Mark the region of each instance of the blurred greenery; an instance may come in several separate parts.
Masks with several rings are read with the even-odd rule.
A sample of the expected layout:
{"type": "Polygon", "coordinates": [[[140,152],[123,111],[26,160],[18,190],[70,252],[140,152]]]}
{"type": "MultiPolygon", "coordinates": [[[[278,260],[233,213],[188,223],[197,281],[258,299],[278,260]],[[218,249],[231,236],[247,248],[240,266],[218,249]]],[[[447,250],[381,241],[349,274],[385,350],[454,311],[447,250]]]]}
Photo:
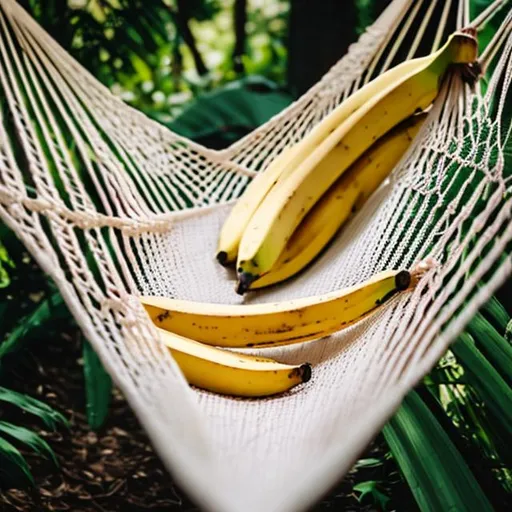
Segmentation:
{"type": "Polygon", "coordinates": [[[176,115],[191,98],[200,93],[212,90],[243,75],[262,75],[280,85],[285,83],[287,50],[286,39],[289,4],[288,0],[251,0],[247,6],[245,53],[242,57],[244,72],[235,72],[232,56],[235,44],[234,20],[232,10],[234,0],[21,0],[20,2],[56,40],[101,81],[126,102],[141,110],[176,115]]]}
{"type": "MultiPolygon", "coordinates": [[[[117,96],[177,132],[212,148],[224,148],[287,107],[308,83],[313,82],[346,51],[346,47],[370,24],[388,3],[383,0],[355,0],[349,4],[328,0],[314,6],[301,0],[181,0],[19,0],[38,22],[70,53],[117,96]],[[308,29],[308,14],[324,21],[316,34],[308,29]],[[314,43],[323,31],[329,46],[321,51],[314,43]],[[345,19],[334,18],[331,13],[344,11],[345,19]]],[[[430,374],[413,391],[383,431],[389,447],[422,510],[485,510],[490,506],[503,510],[512,487],[510,469],[511,450],[508,446],[511,424],[511,376],[510,313],[493,297],[430,374]]],[[[0,226],[0,288],[4,293],[0,300],[0,368],[25,347],[51,329],[67,328],[72,320],[59,292],[35,266],[29,256],[5,224],[0,226]]],[[[84,379],[89,423],[93,429],[100,429],[107,415],[113,383],[89,344],[84,341],[84,379]]],[[[15,444],[21,443],[52,457],[51,448],[23,427],[0,422],[0,454],[6,467],[19,468],[20,479],[30,480],[30,470],[15,444]]],[[[42,403],[0,387],[0,400],[10,401],[56,426],[66,420],[42,403]]],[[[384,510],[389,500],[381,481],[356,482],[353,489],[363,503],[372,502],[384,510]]],[[[497,26],[493,20],[479,38],[483,44],[491,38],[497,26]]],[[[489,0],[471,0],[473,15],[489,4],[489,0]]],[[[373,459],[371,464],[381,464],[383,460],[373,459]]],[[[369,464],[370,458],[357,464],[369,464]]]]}

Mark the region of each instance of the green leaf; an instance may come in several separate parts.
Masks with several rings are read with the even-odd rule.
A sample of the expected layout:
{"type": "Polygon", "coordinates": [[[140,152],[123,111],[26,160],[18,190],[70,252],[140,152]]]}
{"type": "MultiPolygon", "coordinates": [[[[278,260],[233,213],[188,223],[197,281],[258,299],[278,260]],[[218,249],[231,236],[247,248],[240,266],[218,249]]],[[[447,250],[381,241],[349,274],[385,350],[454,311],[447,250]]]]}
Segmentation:
{"type": "Polygon", "coordinates": [[[467,324],[466,330],[474,339],[478,347],[486,357],[492,365],[509,385],[512,385],[512,345],[502,336],[493,327],[485,318],[481,313],[477,313],[471,321],[467,324]]]}
{"type": "Polygon", "coordinates": [[[413,391],[406,396],[400,409],[383,429],[384,436],[419,506],[422,511],[436,511],[447,510],[471,512],[479,512],[492,511],[492,507],[465,461],[435,417],[426,406],[417,393],[413,391]]]}
{"type": "Polygon", "coordinates": [[[484,314],[498,331],[500,333],[504,333],[510,320],[510,316],[502,304],[498,300],[495,296],[492,296],[488,302],[481,308],[484,314]]]}
{"type": "Polygon", "coordinates": [[[363,468],[368,468],[375,467],[379,466],[383,464],[382,460],[375,458],[366,458],[362,459],[359,459],[356,463],[354,467],[358,469],[363,468]]]}
{"type": "Polygon", "coordinates": [[[88,423],[91,428],[95,430],[99,429],[103,424],[108,413],[112,392],[112,381],[110,376],[105,370],[99,358],[88,341],[84,341],[83,348],[84,370],[84,374],[86,390],[86,407],[88,423]]]}
{"type": "Polygon", "coordinates": [[[37,453],[51,460],[58,467],[58,462],[53,451],[46,441],[37,434],[26,428],[2,421],[0,421],[0,432],[8,435],[31,448],[37,453]]]}
{"type": "Polygon", "coordinates": [[[379,509],[386,510],[387,504],[390,500],[390,498],[381,492],[378,488],[378,483],[375,481],[366,481],[358,484],[353,487],[353,490],[361,493],[357,500],[360,502],[367,496],[369,496],[375,504],[379,505],[379,509]]]}
{"type": "Polygon", "coordinates": [[[134,52],[130,57],[131,62],[135,70],[139,76],[142,81],[152,81],[152,70],[144,60],[136,54],[134,52]]]}
{"type": "Polygon", "coordinates": [[[170,129],[182,135],[197,141],[218,134],[234,133],[236,139],[253,130],[284,109],[292,102],[292,98],[289,94],[279,91],[276,85],[269,81],[258,77],[253,77],[233,82],[210,93],[200,96],[188,106],[184,110],[175,120],[167,124],[170,129]]]}
{"type": "Polygon", "coordinates": [[[37,329],[41,328],[46,322],[55,320],[69,316],[69,313],[60,293],[56,292],[48,298],[41,301],[33,311],[27,315],[19,319],[17,327],[13,329],[4,341],[0,345],[0,364],[3,357],[17,348],[18,344],[25,338],[33,333],[37,329]]]}
{"type": "Polygon", "coordinates": [[[0,289],[7,287],[10,283],[10,277],[6,267],[15,268],[15,265],[8,253],[0,238],[0,289]]]}
{"type": "Polygon", "coordinates": [[[0,401],[8,402],[22,409],[27,412],[38,416],[48,428],[55,429],[59,423],[69,427],[69,424],[64,416],[46,404],[29,396],[0,386],[0,401]]]}
{"type": "Polygon", "coordinates": [[[28,465],[25,459],[16,447],[6,440],[0,437],[0,479],[14,484],[19,477],[34,486],[34,481],[28,465]]]}
{"type": "Polygon", "coordinates": [[[471,384],[480,394],[486,405],[493,414],[509,432],[512,432],[512,390],[495,369],[477,348],[473,339],[468,333],[462,333],[459,337],[457,342],[452,346],[452,350],[464,367],[465,374],[469,374],[471,384]]]}

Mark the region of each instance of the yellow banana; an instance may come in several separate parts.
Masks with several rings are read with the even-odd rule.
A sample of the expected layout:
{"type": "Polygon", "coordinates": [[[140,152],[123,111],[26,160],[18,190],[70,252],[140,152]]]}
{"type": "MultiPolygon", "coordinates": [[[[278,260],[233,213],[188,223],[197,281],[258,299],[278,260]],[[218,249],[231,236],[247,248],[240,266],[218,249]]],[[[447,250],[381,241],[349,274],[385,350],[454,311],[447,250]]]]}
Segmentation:
{"type": "Polygon", "coordinates": [[[287,161],[291,159],[297,151],[296,146],[291,146],[284,149],[269,165],[265,171],[258,174],[249,184],[242,195],[235,204],[224,223],[219,237],[216,257],[220,264],[225,266],[232,262],[236,261],[239,243],[243,232],[254,212],[271,188],[278,180],[287,161]]]}
{"type": "Polygon", "coordinates": [[[298,225],[313,206],[338,177],[378,139],[394,126],[418,110],[423,110],[430,105],[438,93],[441,80],[450,64],[474,62],[477,54],[476,40],[468,34],[456,33],[451,36],[446,44],[438,51],[423,59],[421,65],[384,89],[342,123],[288,176],[280,181],[271,189],[255,212],[244,231],[238,252],[237,269],[239,282],[237,292],[244,293],[252,281],[272,268],[298,225]]]}
{"type": "Polygon", "coordinates": [[[253,356],[225,350],[202,344],[190,339],[169,332],[159,328],[158,331],[161,339],[168,348],[189,383],[199,388],[222,394],[247,397],[258,397],[274,395],[288,390],[299,384],[310,381],[312,371],[309,363],[298,365],[281,364],[271,359],[258,356],[253,356]]]}
{"type": "Polygon", "coordinates": [[[372,312],[398,292],[415,285],[422,270],[421,266],[412,272],[395,270],[382,272],[355,286],[325,294],[276,303],[245,305],[226,305],[175,300],[163,297],[139,297],[142,303],[155,325],[168,331],[211,345],[227,347],[244,347],[281,345],[300,342],[322,337],[344,328],[372,312]]]}
{"type": "Polygon", "coordinates": [[[326,246],[349,217],[353,213],[361,208],[368,198],[380,185],[396,165],[410,145],[426,118],[427,113],[421,113],[401,123],[370,147],[329,189],[314,206],[296,230],[275,264],[270,271],[250,284],[249,289],[259,289],[285,280],[295,275],[313,261],[326,246]]]}
{"type": "Polygon", "coordinates": [[[217,249],[217,259],[222,265],[226,265],[236,260],[239,244],[243,233],[251,217],[269,191],[278,181],[290,175],[317,146],[336,128],[357,110],[387,87],[409,73],[423,66],[426,58],[420,59],[412,59],[404,62],[388,70],[352,94],[331,112],[327,115],[300,141],[291,147],[286,149],[262,172],[257,175],[247,187],[234,206],[224,223],[219,237],[217,249]]]}

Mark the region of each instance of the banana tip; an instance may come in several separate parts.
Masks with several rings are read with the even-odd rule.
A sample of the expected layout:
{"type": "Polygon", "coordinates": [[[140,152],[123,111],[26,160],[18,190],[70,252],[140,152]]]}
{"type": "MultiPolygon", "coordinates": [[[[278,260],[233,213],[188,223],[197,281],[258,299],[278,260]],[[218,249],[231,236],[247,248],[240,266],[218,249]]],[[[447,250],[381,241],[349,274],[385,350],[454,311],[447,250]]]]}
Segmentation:
{"type": "Polygon", "coordinates": [[[228,262],[228,255],[226,251],[219,251],[216,256],[217,261],[223,266],[226,266],[228,262]]]}
{"type": "Polygon", "coordinates": [[[395,285],[396,289],[400,291],[402,290],[406,290],[409,286],[411,282],[411,273],[408,271],[404,270],[397,273],[395,277],[395,285]]]}
{"type": "Polygon", "coordinates": [[[246,272],[239,273],[236,289],[236,293],[242,295],[248,291],[252,282],[258,277],[254,275],[246,272]]]}
{"type": "Polygon", "coordinates": [[[310,363],[305,363],[299,367],[299,369],[301,376],[302,382],[304,383],[308,382],[311,378],[312,374],[312,368],[310,363]]]}

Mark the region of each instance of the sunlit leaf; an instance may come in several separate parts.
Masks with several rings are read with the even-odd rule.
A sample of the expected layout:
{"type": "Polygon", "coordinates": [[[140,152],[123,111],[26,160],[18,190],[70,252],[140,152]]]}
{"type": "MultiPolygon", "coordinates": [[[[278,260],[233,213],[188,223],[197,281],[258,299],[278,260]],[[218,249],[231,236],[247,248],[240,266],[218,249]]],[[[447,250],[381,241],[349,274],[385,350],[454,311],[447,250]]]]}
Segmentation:
{"type": "Polygon", "coordinates": [[[375,481],[367,481],[359,483],[353,486],[353,490],[361,493],[358,498],[358,501],[362,502],[366,497],[370,498],[375,504],[379,505],[379,509],[386,510],[388,502],[390,501],[390,498],[381,492],[378,488],[378,483],[375,481]]]}

